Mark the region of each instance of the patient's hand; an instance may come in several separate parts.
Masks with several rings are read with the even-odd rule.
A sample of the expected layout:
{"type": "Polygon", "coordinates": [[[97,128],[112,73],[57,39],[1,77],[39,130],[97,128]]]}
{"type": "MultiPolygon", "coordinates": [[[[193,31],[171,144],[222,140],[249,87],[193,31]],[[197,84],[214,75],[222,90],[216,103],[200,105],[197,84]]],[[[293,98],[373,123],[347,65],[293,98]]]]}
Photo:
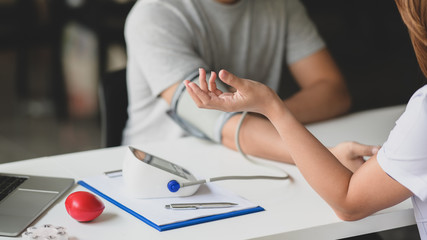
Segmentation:
{"type": "Polygon", "coordinates": [[[329,149],[342,164],[351,171],[354,172],[365,162],[364,157],[370,157],[374,155],[378,152],[379,148],[378,146],[374,146],[361,144],[356,142],[343,142],[329,149]]]}

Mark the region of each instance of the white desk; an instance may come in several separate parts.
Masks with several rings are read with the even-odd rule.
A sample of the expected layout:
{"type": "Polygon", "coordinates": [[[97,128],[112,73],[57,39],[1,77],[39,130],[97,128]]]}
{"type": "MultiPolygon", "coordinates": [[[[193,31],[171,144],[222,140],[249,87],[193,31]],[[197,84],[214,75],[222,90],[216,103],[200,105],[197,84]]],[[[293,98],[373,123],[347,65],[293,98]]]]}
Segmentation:
{"type": "MultiPolygon", "coordinates": [[[[285,164],[273,163],[289,172],[295,180],[294,182],[265,180],[245,181],[227,181],[214,183],[233,191],[265,208],[266,211],[177,229],[163,232],[159,232],[105,200],[106,209],[101,216],[89,223],[80,223],[71,218],[66,212],[64,205],[65,197],[55,205],[32,225],[38,226],[48,223],[58,226],[65,226],[72,240],[81,239],[188,239],[250,239],[254,238],[271,239],[336,239],[415,224],[411,202],[407,201],[356,222],[344,222],[337,218],[330,208],[310,187],[302,177],[295,166],[285,164]]],[[[250,174],[278,174],[272,170],[254,165],[248,162],[237,153],[221,146],[191,138],[186,138],[173,142],[154,143],[137,147],[163,158],[173,161],[185,167],[200,177],[211,177],[223,175],[250,174]]],[[[111,170],[121,169],[122,155],[127,149],[123,147],[118,147],[28,160],[0,165],[0,172],[10,172],[43,175],[72,177],[76,180],[111,170]]],[[[344,140],[354,140],[371,144],[381,144],[385,141],[397,118],[403,111],[403,105],[354,114],[333,120],[307,126],[317,137],[327,145],[333,145],[344,140]]],[[[83,187],[76,185],[72,191],[85,190],[83,187]]]]}

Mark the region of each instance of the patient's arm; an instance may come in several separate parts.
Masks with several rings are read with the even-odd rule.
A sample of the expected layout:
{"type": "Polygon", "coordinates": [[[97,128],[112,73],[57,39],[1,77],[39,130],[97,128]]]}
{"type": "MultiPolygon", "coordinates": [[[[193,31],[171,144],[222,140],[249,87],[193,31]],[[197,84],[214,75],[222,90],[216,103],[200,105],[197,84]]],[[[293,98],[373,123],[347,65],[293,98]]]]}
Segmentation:
{"type": "MultiPolygon", "coordinates": [[[[289,155],[287,150],[281,142],[280,137],[270,121],[260,115],[253,114],[249,114],[244,121],[240,133],[240,138],[241,146],[245,153],[264,158],[289,163],[293,163],[293,161],[289,155]]],[[[363,156],[370,156],[377,151],[377,147],[364,145],[353,142],[347,142],[328,149],[342,162],[342,164],[352,171],[354,171],[364,163],[363,156]]],[[[225,126],[222,132],[223,136],[222,143],[226,146],[235,150],[237,150],[234,137],[237,126],[241,116],[239,113],[230,119],[225,126]]],[[[170,103],[175,90],[179,83],[177,83],[162,93],[163,98],[170,103]]]]}
{"type": "MultiPolygon", "coordinates": [[[[347,111],[350,105],[350,98],[343,80],[339,71],[327,50],[323,49],[313,54],[290,65],[290,69],[296,80],[302,89],[290,98],[285,100],[286,105],[300,122],[307,123],[327,119],[342,114],[347,111]]],[[[293,163],[286,148],[284,148],[279,135],[269,120],[264,117],[249,114],[244,121],[240,131],[239,138],[242,150],[248,154],[268,159],[284,162],[293,163]]],[[[235,143],[235,133],[241,114],[234,116],[226,122],[222,130],[222,142],[226,147],[237,150],[235,143]]],[[[170,105],[173,94],[179,83],[176,83],[164,91],[161,95],[170,105]]],[[[203,69],[200,76],[206,76],[203,69]]]]}
{"type": "Polygon", "coordinates": [[[174,84],[165,90],[161,93],[161,97],[170,105],[172,100],[172,98],[175,92],[177,87],[179,86],[180,82],[178,82],[174,84]]]}
{"type": "MultiPolygon", "coordinates": [[[[244,120],[240,130],[239,139],[241,149],[247,154],[267,159],[289,163],[293,163],[293,162],[286,148],[284,148],[279,134],[269,120],[261,116],[253,114],[248,114],[244,120]]],[[[226,147],[237,150],[235,143],[235,134],[238,123],[241,117],[241,113],[232,117],[224,126],[222,133],[222,142],[226,147]]]]}
{"type": "MultiPolygon", "coordinates": [[[[245,119],[240,130],[239,139],[242,150],[247,154],[267,159],[294,164],[294,162],[290,156],[278,133],[269,120],[258,115],[252,114],[248,114],[245,119]],[[253,129],[257,129],[259,131],[254,131],[253,129]]],[[[375,155],[379,148],[378,146],[365,145],[355,142],[344,142],[332,147],[328,148],[339,161],[347,168],[354,173],[365,161],[363,157],[375,155]]],[[[231,118],[227,123],[223,130],[223,144],[232,149],[237,150],[234,139],[235,134],[235,130],[242,114],[240,114],[231,118]]]]}
{"type": "MultiPolygon", "coordinates": [[[[268,159],[289,163],[293,163],[293,162],[286,150],[280,142],[280,137],[271,123],[265,117],[248,114],[243,123],[240,133],[240,140],[242,149],[248,154],[268,159]]],[[[234,143],[235,139],[234,137],[238,122],[240,120],[241,114],[239,114],[232,117],[224,126],[222,133],[223,136],[222,141],[223,145],[232,149],[237,150],[237,149],[234,143]]],[[[180,83],[178,82],[161,93],[161,97],[171,105],[172,98],[176,89],[180,83]]]]}
{"type": "MultiPolygon", "coordinates": [[[[278,133],[269,120],[260,115],[252,114],[248,114],[243,122],[239,137],[242,149],[245,153],[259,157],[288,163],[294,163],[287,150],[284,146],[278,133]]],[[[347,142],[328,149],[342,162],[342,164],[353,172],[364,163],[363,156],[370,156],[376,153],[378,147],[364,145],[352,142],[347,142]]],[[[235,144],[235,134],[238,123],[241,117],[241,113],[232,117],[225,125],[222,131],[223,136],[222,143],[226,146],[237,151],[235,144]]],[[[177,83],[164,91],[161,95],[170,105],[171,100],[176,88],[181,83],[177,83]]]]}
{"type": "Polygon", "coordinates": [[[290,65],[290,71],[301,88],[301,90],[291,97],[285,100],[286,107],[289,109],[299,122],[306,124],[332,118],[345,113],[349,110],[351,103],[351,99],[344,80],[338,68],[327,50],[323,49],[290,65]]]}

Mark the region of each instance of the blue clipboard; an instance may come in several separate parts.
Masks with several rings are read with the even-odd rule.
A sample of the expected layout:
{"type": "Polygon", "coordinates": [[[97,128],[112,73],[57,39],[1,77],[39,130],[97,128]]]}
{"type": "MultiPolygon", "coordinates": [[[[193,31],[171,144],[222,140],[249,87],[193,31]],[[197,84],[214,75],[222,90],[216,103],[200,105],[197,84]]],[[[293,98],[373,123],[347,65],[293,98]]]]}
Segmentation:
{"type": "Polygon", "coordinates": [[[82,186],[86,188],[125,211],[150,226],[160,231],[165,231],[183,227],[204,223],[223,219],[228,218],[234,217],[257,212],[264,211],[265,209],[259,206],[252,208],[230,212],[192,219],[174,223],[162,225],[158,225],[154,223],[140,214],[127,207],[120,203],[85,182],[85,181],[81,180],[77,182],[82,186]]]}

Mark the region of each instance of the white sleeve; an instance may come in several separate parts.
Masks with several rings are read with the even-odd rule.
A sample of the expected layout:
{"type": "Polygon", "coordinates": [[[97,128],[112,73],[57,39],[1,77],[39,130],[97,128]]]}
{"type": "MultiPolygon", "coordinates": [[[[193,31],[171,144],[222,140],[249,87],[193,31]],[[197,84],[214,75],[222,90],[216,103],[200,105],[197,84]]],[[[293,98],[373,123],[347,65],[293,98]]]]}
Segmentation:
{"type": "Polygon", "coordinates": [[[383,170],[390,176],[410,190],[415,195],[424,201],[427,200],[427,86],[424,86],[413,95],[404,113],[399,119],[390,134],[386,142],[380,150],[377,156],[378,161],[383,170]]]}

